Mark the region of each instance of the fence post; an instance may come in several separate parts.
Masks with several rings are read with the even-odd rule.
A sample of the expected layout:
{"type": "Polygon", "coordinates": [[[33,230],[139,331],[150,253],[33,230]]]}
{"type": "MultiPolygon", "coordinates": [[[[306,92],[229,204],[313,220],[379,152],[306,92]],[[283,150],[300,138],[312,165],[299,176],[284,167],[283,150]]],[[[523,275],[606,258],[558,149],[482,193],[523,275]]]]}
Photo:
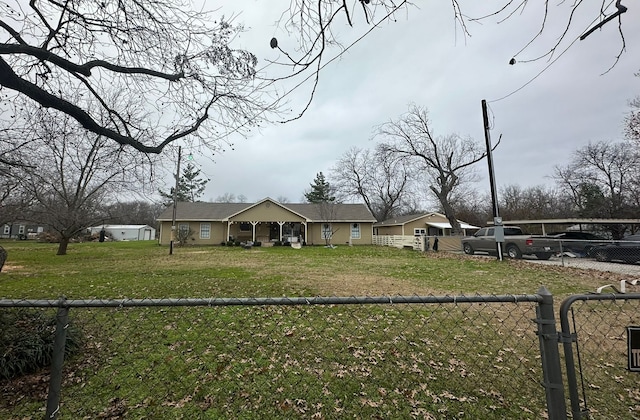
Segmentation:
{"type": "Polygon", "coordinates": [[[543,375],[543,385],[545,388],[548,413],[550,420],[563,419],[567,419],[566,404],[564,393],[564,387],[562,379],[561,364],[559,350],[559,344],[554,313],[553,296],[544,286],[539,289],[537,293],[541,296],[542,300],[537,307],[537,319],[538,329],[537,333],[539,337],[543,375]]]}
{"type": "Polygon", "coordinates": [[[66,298],[62,297],[59,301],[59,306],[56,317],[56,326],[51,367],[50,381],[47,401],[46,414],[46,419],[55,419],[58,414],[62,382],[62,372],[64,360],[66,343],[66,336],[68,325],[68,316],[69,308],[65,306],[66,298]]]}

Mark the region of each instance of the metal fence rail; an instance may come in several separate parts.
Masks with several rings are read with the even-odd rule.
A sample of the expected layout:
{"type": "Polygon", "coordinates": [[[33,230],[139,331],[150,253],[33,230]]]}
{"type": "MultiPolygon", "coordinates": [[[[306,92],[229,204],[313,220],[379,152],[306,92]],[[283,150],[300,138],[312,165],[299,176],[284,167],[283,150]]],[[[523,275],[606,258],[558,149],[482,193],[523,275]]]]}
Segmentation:
{"type": "MultiPolygon", "coordinates": [[[[553,310],[551,296],[536,295],[458,296],[336,297],[240,299],[49,300],[0,300],[0,311],[28,310],[56,311],[58,340],[50,378],[47,406],[47,417],[74,418],[115,417],[120,416],[168,418],[271,418],[278,417],[321,418],[361,417],[444,418],[460,417],[477,418],[564,418],[561,381],[543,373],[542,365],[550,362],[543,348],[556,346],[555,321],[541,319],[541,306],[553,310]],[[70,327],[82,332],[83,351],[63,361],[64,334],[70,327]],[[560,396],[561,416],[548,412],[546,402],[560,396]]],[[[4,382],[5,397],[0,405],[0,417],[27,417],[42,409],[43,401],[18,389],[9,390],[4,382]]]]}
{"type": "Polygon", "coordinates": [[[567,368],[567,380],[571,402],[571,412],[574,419],[587,418],[601,419],[618,418],[640,418],[640,373],[629,371],[628,366],[629,349],[627,339],[627,326],[640,326],[640,294],[633,294],[592,294],[571,296],[563,302],[560,308],[560,317],[565,357],[567,368]]]}

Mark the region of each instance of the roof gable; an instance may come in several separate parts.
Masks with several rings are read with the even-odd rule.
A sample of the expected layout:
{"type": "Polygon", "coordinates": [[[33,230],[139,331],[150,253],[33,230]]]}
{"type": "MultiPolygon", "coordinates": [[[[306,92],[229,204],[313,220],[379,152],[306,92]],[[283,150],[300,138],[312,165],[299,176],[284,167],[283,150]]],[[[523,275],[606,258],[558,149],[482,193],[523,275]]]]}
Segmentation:
{"type": "MultiPolygon", "coordinates": [[[[268,209],[273,205],[278,207],[278,208],[294,214],[299,217],[307,221],[309,221],[307,217],[295,211],[276,201],[268,197],[264,199],[243,209],[242,209],[235,213],[228,216],[225,220],[238,217],[245,213],[251,213],[251,210],[255,210],[267,212],[272,213],[274,209],[268,209]],[[259,208],[262,207],[262,209],[259,208]]],[[[254,211],[253,214],[258,213],[254,211]]]]}

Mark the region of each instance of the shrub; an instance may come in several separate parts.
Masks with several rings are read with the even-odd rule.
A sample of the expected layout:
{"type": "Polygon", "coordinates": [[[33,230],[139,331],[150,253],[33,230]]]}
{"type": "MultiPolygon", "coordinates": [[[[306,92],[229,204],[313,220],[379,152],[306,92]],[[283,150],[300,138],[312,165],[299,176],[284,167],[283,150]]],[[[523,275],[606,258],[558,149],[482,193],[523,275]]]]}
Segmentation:
{"type": "Polygon", "coordinates": [[[274,244],[274,246],[282,246],[282,242],[280,241],[275,241],[274,244]]]}
{"type": "Polygon", "coordinates": [[[254,246],[259,247],[261,246],[261,241],[256,241],[255,243],[254,241],[254,246]]]}
{"type": "Polygon", "coordinates": [[[235,241],[234,244],[234,246],[241,246],[241,242],[239,241],[235,241]]]}
{"type": "Polygon", "coordinates": [[[222,246],[226,246],[228,244],[224,241],[223,241],[219,244],[222,246]]]}
{"type": "Polygon", "coordinates": [[[58,234],[53,232],[41,232],[37,237],[38,241],[41,242],[52,243],[56,243],[60,242],[60,238],[58,234]]]}
{"type": "MultiPolygon", "coordinates": [[[[50,365],[53,355],[56,321],[55,316],[47,316],[42,310],[31,310],[20,308],[16,309],[6,308],[0,311],[0,379],[10,379],[22,375],[34,372],[50,365]]],[[[67,339],[65,345],[65,355],[68,356],[77,352],[81,345],[81,333],[71,325],[67,330],[67,339]]]]}
{"type": "Polygon", "coordinates": [[[232,247],[230,246],[234,246],[235,242],[231,240],[227,241],[226,245],[232,247]]]}

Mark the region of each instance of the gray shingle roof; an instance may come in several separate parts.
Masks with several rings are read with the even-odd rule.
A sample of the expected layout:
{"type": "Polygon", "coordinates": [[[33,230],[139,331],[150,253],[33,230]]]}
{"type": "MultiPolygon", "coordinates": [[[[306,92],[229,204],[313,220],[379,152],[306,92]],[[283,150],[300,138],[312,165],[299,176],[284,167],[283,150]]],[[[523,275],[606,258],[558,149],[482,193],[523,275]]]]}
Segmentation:
{"type": "MultiPolygon", "coordinates": [[[[321,204],[299,203],[279,203],[277,204],[307,218],[311,221],[375,222],[375,219],[364,204],[335,204],[325,205],[324,210],[321,204]]],[[[177,202],[176,220],[189,221],[222,221],[230,216],[241,212],[255,205],[257,203],[235,203],[177,202]]],[[[169,205],[156,220],[160,221],[172,221],[173,207],[169,205]]],[[[276,202],[268,198],[259,202],[269,201],[276,202]]]]}
{"type": "Polygon", "coordinates": [[[430,214],[433,214],[433,212],[428,212],[430,213],[425,213],[405,215],[394,217],[381,222],[376,223],[375,226],[384,226],[403,225],[409,222],[425,217],[430,214]]]}

